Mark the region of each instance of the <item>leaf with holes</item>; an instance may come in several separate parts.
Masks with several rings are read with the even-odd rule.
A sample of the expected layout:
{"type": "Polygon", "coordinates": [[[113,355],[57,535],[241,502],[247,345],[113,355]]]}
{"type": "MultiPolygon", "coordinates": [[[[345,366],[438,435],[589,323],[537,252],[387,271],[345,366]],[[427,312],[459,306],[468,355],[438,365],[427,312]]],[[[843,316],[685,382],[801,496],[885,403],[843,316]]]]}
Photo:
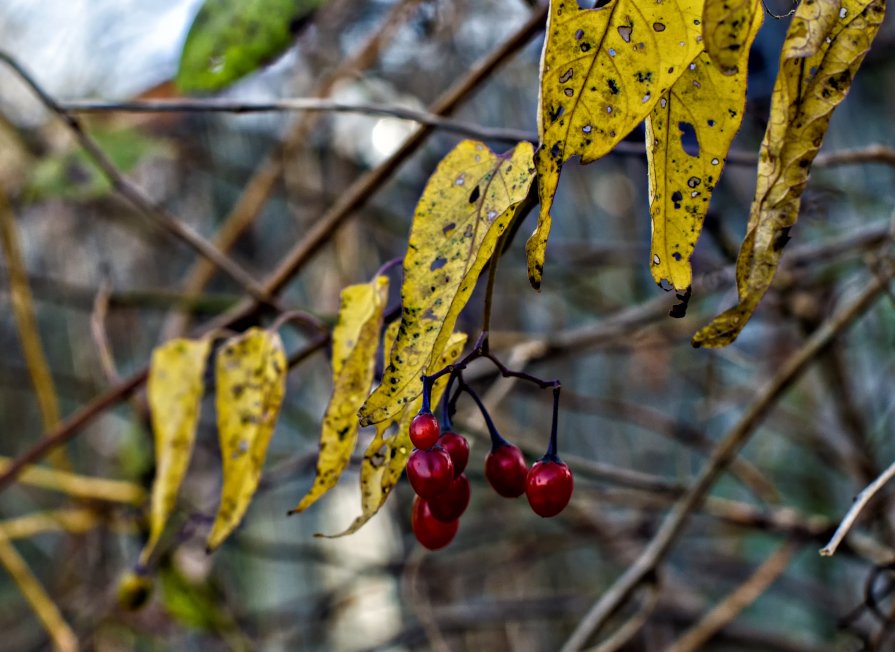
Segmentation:
{"type": "Polygon", "coordinates": [[[646,121],[646,134],[649,180],[649,194],[652,224],[651,273],[657,283],[667,280],[679,293],[688,290],[691,282],[690,258],[700,233],[713,190],[723,169],[725,158],[741,123],[746,100],[747,66],[750,47],[762,23],[763,13],[759,5],[755,5],[755,12],[749,17],[750,25],[734,66],[738,71],[732,75],[724,74],[705,51],[700,54],[656,105],[646,121]]]}
{"type": "Polygon", "coordinates": [[[718,347],[727,345],[736,339],[772,282],[783,248],[789,240],[789,231],[798,218],[801,196],[807,184],[811,165],[820,147],[833,111],[846,96],[852,81],[882,22],[885,6],[884,0],[844,0],[840,2],[802,2],[797,9],[782,50],[780,68],[772,96],[770,120],[760,151],[757,185],[746,234],[737,261],[738,304],[717,317],[693,337],[694,346],[718,347]]]}
{"type": "Polygon", "coordinates": [[[282,342],[278,334],[257,328],[252,328],[243,334],[227,340],[217,352],[215,370],[217,419],[222,459],[222,484],[220,505],[207,541],[209,551],[216,549],[241,521],[256,490],[284,395],[287,367],[282,342]]]}
{"type": "Polygon", "coordinates": [[[529,279],[535,289],[540,289],[547,242],[552,220],[550,212],[563,164],[573,156],[580,156],[582,163],[589,163],[605,155],[648,115],[658,100],[672,85],[702,49],[701,35],[702,0],[667,0],[663,2],[636,0],[616,0],[596,9],[581,9],[575,0],[551,0],[540,75],[539,130],[541,146],[535,157],[541,203],[538,225],[526,245],[529,279]]]}
{"type": "Polygon", "coordinates": [[[760,0],[705,0],[703,11],[703,30],[705,51],[722,74],[731,75],[742,70],[748,59],[743,53],[748,51],[754,35],[755,14],[763,12],[760,0]]]}
{"type": "Polygon", "coordinates": [[[313,485],[292,512],[302,512],[335,486],[348,463],[356,445],[359,425],[356,413],[369,394],[373,378],[381,326],[388,295],[388,278],[379,275],[370,283],[348,286],[342,292],[338,319],[332,334],[332,363],[334,388],[323,421],[320,439],[316,475],[313,485]]]}
{"type": "Polygon", "coordinates": [[[296,33],[326,0],[205,0],[191,26],[184,45],[176,78],[178,88],[185,91],[214,91],[223,88],[275,59],[290,46],[296,33]]]}
{"type": "Polygon", "coordinates": [[[361,425],[370,425],[394,417],[421,393],[421,373],[438,371],[431,363],[449,339],[459,315],[473,291],[481,271],[493,255],[499,239],[515,218],[519,207],[528,195],[534,173],[531,144],[522,142],[505,154],[497,156],[481,143],[467,140],[460,143],[443,159],[429,180],[416,208],[404,263],[404,281],[402,287],[402,322],[382,381],[360,411],[361,425]]]}
{"type": "Polygon", "coordinates": [[[188,467],[194,444],[204,389],[204,375],[211,342],[208,338],[199,340],[174,339],[158,347],[153,351],[147,383],[147,395],[155,445],[156,471],[151,497],[149,538],[140,556],[140,561],[144,566],[148,563],[174,507],[179,489],[188,467]]]}
{"type": "MultiPolygon", "coordinates": [[[[317,535],[333,539],[354,533],[379,511],[400,478],[413,448],[409,435],[409,423],[421,408],[421,395],[406,405],[399,416],[397,429],[391,436],[387,436],[394,422],[391,418],[376,424],[376,435],[366,449],[362,463],[360,483],[362,512],[345,531],[335,535],[317,535]]],[[[466,343],[467,335],[460,333],[452,333],[444,349],[437,357],[436,363],[440,369],[458,360],[466,343]]],[[[432,403],[437,404],[445,389],[449,375],[444,375],[433,384],[432,393],[432,403]]],[[[391,329],[394,333],[398,333],[398,329],[391,329]]]]}

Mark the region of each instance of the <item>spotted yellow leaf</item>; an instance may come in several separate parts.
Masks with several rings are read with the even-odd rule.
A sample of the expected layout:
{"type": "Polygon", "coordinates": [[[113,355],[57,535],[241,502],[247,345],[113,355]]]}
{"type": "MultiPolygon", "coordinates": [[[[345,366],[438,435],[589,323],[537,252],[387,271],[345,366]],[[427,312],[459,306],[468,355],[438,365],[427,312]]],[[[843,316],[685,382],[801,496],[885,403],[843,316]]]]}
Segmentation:
{"type": "Polygon", "coordinates": [[[227,340],[217,352],[215,369],[217,418],[222,461],[222,484],[220,505],[207,541],[208,550],[215,550],[241,521],[257,488],[267,451],[284,396],[287,366],[282,343],[278,334],[253,327],[243,334],[227,340]]]}
{"type": "Polygon", "coordinates": [[[842,2],[802,2],[796,11],[782,50],[779,73],[772,96],[770,120],[760,151],[757,184],[746,235],[737,260],[738,304],[718,316],[693,337],[694,346],[721,347],[735,340],[771,284],[791,228],[798,218],[801,196],[807,184],[811,165],[820,147],[833,111],[846,96],[852,81],[882,22],[885,6],[884,0],[842,0],[842,2]]]}
{"type": "MultiPolygon", "coordinates": [[[[379,511],[400,478],[413,447],[409,437],[409,424],[421,407],[422,400],[420,395],[405,406],[398,420],[397,429],[393,428],[394,423],[391,418],[376,424],[376,435],[366,449],[362,463],[360,480],[362,513],[351,524],[346,530],[331,537],[340,537],[354,533],[379,511]]],[[[452,333],[442,352],[437,357],[436,364],[441,368],[458,361],[468,336],[461,333],[452,333]]],[[[444,375],[432,385],[432,403],[436,404],[441,398],[446,386],[448,375],[444,375]]]]}
{"type": "Polygon", "coordinates": [[[646,125],[650,204],[652,224],[651,273],[657,283],[667,280],[679,292],[686,291],[691,283],[690,258],[701,230],[713,190],[723,169],[725,158],[741,123],[746,100],[747,66],[749,50],[762,22],[763,12],[759,4],[754,4],[738,57],[731,66],[737,70],[733,75],[725,74],[706,52],[701,53],[662,97],[647,118],[646,125]]]}
{"type": "Polygon", "coordinates": [[[534,289],[540,287],[551,220],[550,211],[557,188],[562,165],[573,156],[581,156],[581,163],[589,163],[605,155],[650,113],[657,101],[672,85],[702,49],[701,19],[704,0],[613,0],[601,8],[581,9],[576,0],[551,0],[540,74],[539,123],[540,147],[535,157],[541,204],[538,224],[526,246],[529,279],[534,289]]]}
{"type": "Polygon", "coordinates": [[[312,487],[292,512],[301,512],[315,502],[335,485],[346,467],[355,448],[359,426],[357,412],[369,393],[373,379],[381,326],[388,295],[388,278],[379,275],[370,283],[348,286],[342,292],[338,320],[332,333],[333,353],[332,363],[334,388],[322,423],[315,481],[312,487]]]}
{"type": "Polygon", "coordinates": [[[204,374],[211,343],[210,339],[193,340],[174,339],[158,347],[153,351],[147,383],[147,395],[155,445],[156,471],[151,497],[149,537],[140,557],[141,565],[147,564],[161,536],[176,502],[177,495],[191,458],[204,390],[204,374]]]}
{"type": "Polygon", "coordinates": [[[748,53],[750,41],[754,38],[753,29],[756,12],[762,12],[761,0],[705,0],[703,11],[703,30],[705,50],[721,73],[727,75],[742,71],[745,62],[744,51],[748,53]]]}
{"type": "Polygon", "coordinates": [[[493,154],[483,143],[468,140],[460,143],[443,159],[427,184],[416,208],[404,263],[404,281],[402,287],[402,322],[381,383],[360,410],[361,425],[370,425],[394,417],[422,392],[420,375],[430,368],[432,362],[449,338],[459,315],[472,293],[481,272],[493,254],[498,240],[516,216],[519,207],[528,194],[534,173],[532,144],[522,142],[504,155],[493,154]]]}

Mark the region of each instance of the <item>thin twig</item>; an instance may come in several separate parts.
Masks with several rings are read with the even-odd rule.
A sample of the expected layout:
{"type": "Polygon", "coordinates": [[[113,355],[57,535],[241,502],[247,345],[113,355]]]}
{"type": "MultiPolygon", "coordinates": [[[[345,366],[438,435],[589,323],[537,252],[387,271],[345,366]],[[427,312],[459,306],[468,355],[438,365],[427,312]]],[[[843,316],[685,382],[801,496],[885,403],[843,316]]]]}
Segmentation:
{"type": "Polygon", "coordinates": [[[895,167],[895,149],[878,144],[872,144],[865,147],[832,152],[818,155],[813,164],[814,167],[831,167],[856,164],[877,163],[895,167]]]}
{"type": "Polygon", "coordinates": [[[860,295],[822,324],[807,341],[784,362],[775,376],[758,393],[755,399],[731,430],[722,439],[688,491],[677,502],[654,537],[634,562],[602,595],[581,621],[562,648],[562,652],[573,652],[580,649],[592,634],[597,631],[648,575],[654,572],[657,566],[665,557],[684,528],[689,518],[722,472],[788,388],[799,378],[809,365],[839,335],[883,295],[885,286],[893,276],[893,270],[888,269],[884,282],[873,278],[860,295]]]}
{"type": "MultiPolygon", "coordinates": [[[[86,476],[70,472],[30,465],[21,472],[20,482],[25,485],[62,493],[71,497],[85,500],[114,502],[126,504],[138,507],[144,504],[146,499],[146,491],[140,486],[128,481],[86,476]]],[[[0,456],[0,470],[6,470],[13,461],[8,457],[0,456]]]]}
{"type": "Polygon", "coordinates": [[[872,482],[860,492],[827,545],[819,551],[821,556],[832,556],[835,552],[855,522],[860,513],[873,496],[887,483],[895,476],[895,461],[886,469],[872,482]]]}
{"type": "Polygon", "coordinates": [[[359,113],[367,115],[393,117],[468,137],[497,142],[516,143],[521,141],[538,142],[537,134],[527,130],[483,126],[443,117],[437,114],[400,105],[363,102],[347,102],[325,98],[292,98],[263,102],[249,102],[214,99],[184,100],[130,101],[83,100],[60,103],[60,107],[71,113],[126,112],[145,113],[225,113],[248,114],[279,112],[302,112],[359,113]]]}
{"type": "Polygon", "coordinates": [[[31,89],[42,103],[66,124],[81,146],[112,186],[154,225],[175,238],[185,243],[200,255],[206,258],[232,278],[245,292],[264,305],[272,304],[271,297],[244,269],[187,225],[150,200],[140,189],[123,175],[91,136],[85,131],[80,122],[61,107],[36,81],[14,57],[0,50],[0,60],[12,69],[31,89]]]}
{"type": "Polygon", "coordinates": [[[696,652],[714,635],[734,619],[747,607],[756,601],[786,569],[799,546],[795,541],[788,541],[781,546],[761,564],[749,578],[709,610],[701,620],[690,628],[676,641],[666,648],[663,652],[696,652]]]}
{"type": "Polygon", "coordinates": [[[110,302],[111,290],[108,280],[104,278],[96,295],[90,321],[91,332],[97,351],[101,367],[109,383],[114,385],[120,383],[121,379],[115,363],[106,327],[106,321],[110,302]]]}
{"type": "Polygon", "coordinates": [[[660,589],[658,581],[647,586],[647,594],[638,610],[608,638],[586,652],[615,652],[623,647],[636,635],[652,614],[658,602],[660,594],[660,589]]]}
{"type": "Polygon", "coordinates": [[[0,535],[0,563],[5,567],[36,614],[49,635],[56,652],[76,652],[78,648],[77,637],[64,619],[58,608],[10,541],[4,537],[0,535]]]}
{"type": "MultiPolygon", "coordinates": [[[[0,188],[0,241],[8,266],[10,299],[23,356],[34,389],[41,415],[44,430],[49,430],[59,422],[61,417],[57,392],[50,367],[45,354],[41,340],[25,263],[15,223],[13,211],[9,204],[4,191],[0,188]]],[[[70,463],[62,449],[55,452],[52,461],[61,468],[70,468],[70,463]]]]}

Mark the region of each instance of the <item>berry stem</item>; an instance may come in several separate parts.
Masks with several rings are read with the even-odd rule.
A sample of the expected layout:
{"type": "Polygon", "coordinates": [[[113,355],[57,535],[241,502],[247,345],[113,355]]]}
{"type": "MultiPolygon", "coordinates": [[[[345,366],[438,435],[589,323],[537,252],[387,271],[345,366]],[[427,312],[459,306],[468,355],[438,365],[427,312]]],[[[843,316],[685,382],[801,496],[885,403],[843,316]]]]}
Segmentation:
{"type": "Polygon", "coordinates": [[[558,424],[559,402],[561,387],[558,385],[553,388],[553,401],[552,424],[550,438],[547,450],[544,459],[554,461],[558,460],[557,442],[558,434],[558,424]]]}
{"type": "Polygon", "coordinates": [[[387,261],[379,268],[373,278],[384,275],[394,267],[398,265],[403,263],[404,259],[402,256],[398,258],[394,258],[387,261]]]}
{"type": "Polygon", "coordinates": [[[461,389],[467,393],[476,403],[482,415],[488,429],[492,445],[492,451],[502,446],[510,445],[509,442],[500,435],[487,410],[478,395],[469,385],[464,382],[462,376],[458,376],[458,380],[461,389]]]}
{"type": "Polygon", "coordinates": [[[422,375],[422,399],[421,412],[427,413],[431,413],[431,391],[434,380],[434,376],[422,375]]]}
{"type": "Polygon", "coordinates": [[[455,410],[456,404],[456,395],[459,395],[459,389],[452,402],[451,395],[456,376],[453,372],[450,376],[442,398],[442,411],[441,428],[442,432],[448,432],[453,430],[452,415],[455,410]]]}

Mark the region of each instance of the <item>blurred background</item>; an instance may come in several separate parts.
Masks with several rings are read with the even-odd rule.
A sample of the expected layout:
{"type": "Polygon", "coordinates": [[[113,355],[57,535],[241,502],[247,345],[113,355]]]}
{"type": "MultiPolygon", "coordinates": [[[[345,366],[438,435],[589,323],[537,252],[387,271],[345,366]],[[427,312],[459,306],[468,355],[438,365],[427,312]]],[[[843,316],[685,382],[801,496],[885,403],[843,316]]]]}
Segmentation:
{"type": "MultiPolygon", "coordinates": [[[[525,273],[524,240],[536,220],[531,214],[501,261],[495,292],[492,348],[508,366],[562,381],[561,452],[576,474],[571,507],[554,520],[534,516],[525,501],[498,498],[481,475],[489,443],[481,419],[462,401],[457,426],[471,438],[472,503],[450,548],[426,553],[410,533],[411,488],[403,481],[384,509],[357,534],[332,541],[313,534],[341,532],[360,513],[356,459],[336,489],[303,515],[285,516],[312,483],[320,422],[331,388],[329,362],[322,350],[294,367],[260,490],[241,527],[215,555],[205,555],[204,538],[219,500],[220,460],[211,402],[206,402],[196,448],[177,513],[154,572],[155,590],[146,609],[128,613],[115,600],[119,576],[133,567],[146,535],[143,499],[98,501],[21,482],[0,493],[0,538],[10,540],[73,630],[83,650],[555,650],[652,537],[670,505],[704,464],[713,445],[739,420],[757,391],[829,316],[867,285],[891,250],[895,156],[821,162],[814,171],[775,286],[733,347],[695,351],[688,340],[701,325],[736,301],[733,266],[754,188],[755,165],[787,20],[768,16],[752,55],[747,114],[693,258],[694,294],[685,319],[667,317],[675,298],[655,286],[647,269],[650,231],[642,128],[634,131],[623,150],[589,166],[566,165],[557,199],[542,293],[532,292],[525,273]]],[[[856,494],[895,459],[895,296],[880,300],[787,391],[694,516],[657,575],[656,591],[638,591],[592,645],[638,614],[647,618],[634,635],[600,650],[895,650],[895,525],[892,487],[883,489],[835,558],[817,555],[856,494]],[[760,568],[766,583],[695,647],[682,647],[682,637],[760,568]]],[[[147,364],[153,347],[173,335],[194,332],[238,303],[243,290],[222,274],[203,274],[194,252],[151,225],[96,169],[67,128],[7,66],[0,65],[0,184],[12,207],[15,234],[60,415],[69,415],[147,364]]],[[[416,128],[411,122],[359,114],[114,113],[83,116],[85,129],[140,192],[210,240],[239,222],[229,253],[257,279],[263,279],[362,175],[386,161],[416,128]]],[[[287,53],[215,96],[246,102],[315,96],[425,108],[525,25],[539,4],[520,0],[329,0],[298,33],[287,53]]],[[[177,98],[174,78],[184,40],[202,0],[0,1],[1,46],[57,101],[177,98]]],[[[333,323],[341,287],[368,279],[384,261],[403,255],[414,205],[429,174],[461,136],[436,130],[330,234],[286,287],[281,302],[333,323]]],[[[78,474],[120,480],[148,491],[155,468],[143,393],[107,408],[65,446],[66,464],[78,474]]],[[[7,248],[0,267],[0,453],[13,458],[33,446],[53,424],[34,390],[14,311],[21,290],[7,248]]],[[[888,19],[828,133],[821,154],[895,143],[895,27],[888,19]]],[[[466,96],[453,116],[467,123],[535,132],[541,31],[537,31],[466,96]]],[[[502,434],[536,459],[547,445],[552,394],[498,378],[484,362],[470,371],[502,434]]],[[[49,638],[15,582],[0,570],[0,649],[47,650],[49,638]]],[[[481,287],[458,325],[474,337],[481,323],[481,287]]],[[[300,352],[311,336],[283,330],[288,353],[300,352]]],[[[766,7],[782,15],[792,4],[781,0],[766,7]]]]}

